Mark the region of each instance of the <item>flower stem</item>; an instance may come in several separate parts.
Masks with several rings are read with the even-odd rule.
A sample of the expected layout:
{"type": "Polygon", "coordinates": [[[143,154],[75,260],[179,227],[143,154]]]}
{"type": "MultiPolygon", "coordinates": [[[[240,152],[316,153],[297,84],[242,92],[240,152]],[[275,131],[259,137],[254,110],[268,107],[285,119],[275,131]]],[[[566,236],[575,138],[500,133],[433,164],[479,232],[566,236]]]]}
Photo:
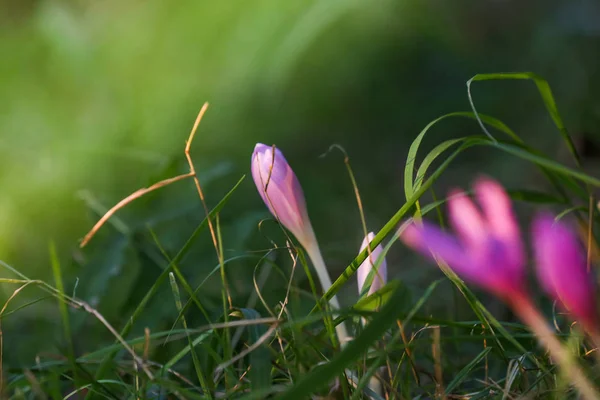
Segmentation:
{"type": "MultiPolygon", "coordinates": [[[[320,251],[317,244],[306,249],[309,257],[314,265],[320,283],[324,292],[328,291],[332,285],[331,279],[320,251]]],[[[349,336],[343,321],[335,327],[339,343],[342,348],[349,342],[349,336]]],[[[337,296],[333,296],[329,302],[330,305],[333,310],[339,310],[340,306],[338,301],[337,296]]]]}
{"type": "Polygon", "coordinates": [[[509,300],[510,305],[515,313],[533,332],[537,337],[539,341],[548,351],[551,357],[559,366],[565,375],[581,394],[582,399],[591,400],[600,399],[600,395],[587,378],[583,371],[567,348],[557,339],[545,318],[534,305],[528,297],[519,297],[509,300]]]}

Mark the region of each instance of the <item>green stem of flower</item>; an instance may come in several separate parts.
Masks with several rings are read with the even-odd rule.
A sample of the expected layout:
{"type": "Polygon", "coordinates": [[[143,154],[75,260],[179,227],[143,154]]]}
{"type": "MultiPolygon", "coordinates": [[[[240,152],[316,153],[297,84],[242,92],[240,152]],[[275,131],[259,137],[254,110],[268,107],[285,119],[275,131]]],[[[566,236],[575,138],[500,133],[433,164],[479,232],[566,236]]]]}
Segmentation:
{"type": "Polygon", "coordinates": [[[551,357],[559,366],[564,374],[580,393],[582,398],[588,400],[600,399],[600,395],[592,384],[588,379],[569,350],[557,339],[545,318],[531,301],[528,297],[522,296],[521,297],[510,299],[509,303],[517,316],[527,325],[537,337],[539,342],[547,349],[551,357]]]}

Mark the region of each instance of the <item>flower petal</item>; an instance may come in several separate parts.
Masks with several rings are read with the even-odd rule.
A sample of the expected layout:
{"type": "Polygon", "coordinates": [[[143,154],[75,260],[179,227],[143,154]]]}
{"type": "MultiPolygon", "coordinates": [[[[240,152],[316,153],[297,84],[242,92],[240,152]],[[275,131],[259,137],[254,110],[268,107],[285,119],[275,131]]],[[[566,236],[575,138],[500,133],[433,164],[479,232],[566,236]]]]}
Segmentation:
{"type": "Polygon", "coordinates": [[[513,211],[510,198],[501,185],[492,179],[486,178],[480,178],[475,182],[474,189],[488,225],[491,231],[499,238],[511,240],[519,237],[519,227],[513,211]]]}
{"type": "Polygon", "coordinates": [[[593,275],[587,271],[586,259],[576,235],[564,222],[555,221],[550,214],[541,214],[536,217],[533,226],[533,239],[538,277],[548,295],[559,302],[578,320],[589,330],[593,330],[597,333],[600,327],[596,302],[596,295],[593,275]]]}
{"type": "Polygon", "coordinates": [[[446,233],[436,226],[425,221],[422,221],[420,226],[415,223],[408,225],[400,234],[400,239],[407,245],[429,258],[439,257],[447,263],[458,275],[469,269],[469,258],[461,245],[454,236],[446,233]]]}
{"type": "Polygon", "coordinates": [[[489,230],[494,237],[505,243],[506,257],[507,261],[506,268],[510,269],[516,274],[523,270],[525,263],[525,252],[521,238],[519,226],[513,211],[510,198],[501,185],[492,179],[486,178],[479,178],[474,185],[475,192],[484,215],[489,230]]]}
{"type": "Polygon", "coordinates": [[[459,190],[452,190],[448,197],[448,203],[450,223],[463,242],[465,246],[474,249],[484,243],[488,235],[485,224],[481,216],[480,212],[467,194],[459,190]]]}
{"type": "MultiPolygon", "coordinates": [[[[364,284],[369,274],[381,256],[383,251],[382,245],[380,244],[375,249],[371,249],[371,253],[363,262],[357,271],[358,292],[361,293],[364,284]]],[[[387,281],[387,266],[385,258],[383,258],[373,278],[368,294],[369,295],[375,292],[385,285],[387,281]]],[[[361,253],[375,237],[374,233],[370,232],[364,239],[360,248],[361,253]]]]}
{"type": "Polygon", "coordinates": [[[280,151],[276,148],[274,152],[272,147],[258,143],[253,153],[251,167],[252,175],[260,195],[272,214],[290,231],[294,234],[304,247],[310,246],[314,240],[314,233],[308,217],[303,191],[295,174],[280,151]]]}

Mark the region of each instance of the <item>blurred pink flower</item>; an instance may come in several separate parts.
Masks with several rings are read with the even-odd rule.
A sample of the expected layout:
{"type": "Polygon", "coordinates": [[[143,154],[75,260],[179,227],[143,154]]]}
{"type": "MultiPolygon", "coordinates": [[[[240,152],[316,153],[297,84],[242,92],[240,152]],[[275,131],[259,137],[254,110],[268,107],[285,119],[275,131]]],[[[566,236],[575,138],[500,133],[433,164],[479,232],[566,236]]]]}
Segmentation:
{"type": "Polygon", "coordinates": [[[508,301],[516,301],[526,296],[525,283],[525,256],[518,225],[513,212],[510,199],[500,184],[488,178],[480,178],[475,182],[474,189],[481,210],[479,210],[470,198],[463,192],[456,190],[450,193],[448,201],[450,223],[456,235],[443,232],[439,227],[427,222],[410,224],[401,234],[401,240],[409,246],[430,257],[439,257],[460,277],[487,290],[508,301]]]}
{"type": "Polygon", "coordinates": [[[600,324],[597,307],[594,275],[587,270],[586,258],[576,235],[565,223],[555,220],[552,215],[544,213],[537,216],[533,224],[532,234],[538,278],[546,292],[577,320],[582,324],[585,329],[596,334],[600,333],[600,324]]]}
{"type": "Polygon", "coordinates": [[[278,148],[273,151],[273,147],[258,143],[252,155],[251,168],[252,175],[260,195],[272,214],[279,220],[282,225],[290,231],[305,248],[313,247],[316,241],[313,229],[307,213],[305,200],[301,186],[295,174],[278,148]]]}
{"type": "MultiPolygon", "coordinates": [[[[363,262],[357,270],[357,278],[359,295],[361,293],[366,280],[370,273],[374,268],[383,251],[381,244],[374,249],[371,249],[371,253],[363,262]]],[[[387,281],[387,266],[385,258],[383,258],[380,263],[378,268],[374,273],[373,279],[368,294],[369,296],[384,286],[387,281]]],[[[364,239],[360,248],[361,253],[375,237],[374,233],[370,232],[364,239]]]]}

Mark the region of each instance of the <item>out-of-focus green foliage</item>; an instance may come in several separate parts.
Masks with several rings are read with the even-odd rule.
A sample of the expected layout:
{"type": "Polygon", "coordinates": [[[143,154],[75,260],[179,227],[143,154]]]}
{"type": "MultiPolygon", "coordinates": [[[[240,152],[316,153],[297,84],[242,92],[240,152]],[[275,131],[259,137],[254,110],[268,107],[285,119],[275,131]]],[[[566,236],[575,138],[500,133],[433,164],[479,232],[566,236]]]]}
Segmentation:
{"type": "MultiPolygon", "coordinates": [[[[77,249],[77,242],[107,208],[137,188],[187,170],[182,149],[197,112],[205,100],[211,103],[191,151],[211,208],[249,167],[250,157],[255,142],[276,143],[284,152],[303,184],[314,225],[334,277],[357,252],[362,230],[351,186],[337,150],[319,158],[335,142],[345,147],[352,159],[370,230],[377,230],[402,203],[402,170],[409,143],[427,122],[446,112],[468,110],[465,81],[477,72],[532,70],[550,80],[564,118],[575,138],[597,140],[600,120],[600,54],[599,9],[593,0],[567,4],[551,1],[381,1],[376,4],[354,1],[243,2],[177,1],[4,1],[0,1],[0,154],[3,162],[0,174],[0,257],[34,278],[49,279],[51,272],[47,248],[50,239],[56,240],[65,269],[66,291],[73,290],[119,325],[166,265],[148,232],[149,225],[172,257],[204,216],[192,182],[182,182],[139,200],[118,214],[83,252],[77,249]]],[[[477,83],[472,91],[479,110],[495,114],[555,157],[559,138],[531,82],[477,83]]],[[[243,299],[249,295],[254,264],[246,250],[266,248],[270,245],[258,231],[258,221],[268,216],[251,182],[247,179],[221,215],[227,257],[245,256],[231,263],[231,289],[243,299]]],[[[462,162],[449,171],[442,185],[463,183],[479,172],[492,173],[510,185],[533,186],[538,173],[497,153],[479,151],[462,156],[462,162]]],[[[207,233],[182,263],[182,268],[197,285],[217,263],[207,233]]],[[[44,330],[59,311],[52,305],[43,303],[28,309],[32,318],[15,321],[15,333],[32,323],[44,330]]],[[[159,326],[175,307],[165,286],[166,302],[156,300],[146,325],[159,326]]],[[[436,129],[441,137],[480,132],[476,124],[467,121],[436,129]]],[[[83,342],[106,336],[104,331],[75,317],[83,342]]],[[[410,269],[400,249],[391,265],[418,284],[420,272],[410,269]]],[[[220,286],[206,285],[205,299],[208,307],[219,305],[220,286]]],[[[40,349],[31,347],[18,355],[27,360],[40,349]]],[[[266,223],[264,235],[278,235],[272,224],[266,223]]]]}

